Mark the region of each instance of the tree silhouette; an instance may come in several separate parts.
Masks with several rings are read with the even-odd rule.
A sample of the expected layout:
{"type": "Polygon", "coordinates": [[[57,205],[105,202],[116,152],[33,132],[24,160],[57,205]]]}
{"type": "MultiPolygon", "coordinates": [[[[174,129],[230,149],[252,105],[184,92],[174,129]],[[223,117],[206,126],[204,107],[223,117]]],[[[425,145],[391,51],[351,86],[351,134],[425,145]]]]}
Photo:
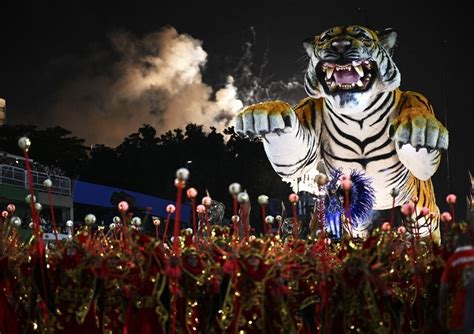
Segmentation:
{"type": "Polygon", "coordinates": [[[20,136],[28,136],[32,142],[32,146],[29,153],[30,157],[43,165],[59,167],[68,175],[72,177],[76,176],[84,165],[89,159],[87,149],[84,145],[85,140],[71,135],[70,131],[58,126],[41,130],[32,125],[5,125],[0,128],[0,149],[9,153],[22,156],[23,152],[19,148],[17,143],[20,136]]]}

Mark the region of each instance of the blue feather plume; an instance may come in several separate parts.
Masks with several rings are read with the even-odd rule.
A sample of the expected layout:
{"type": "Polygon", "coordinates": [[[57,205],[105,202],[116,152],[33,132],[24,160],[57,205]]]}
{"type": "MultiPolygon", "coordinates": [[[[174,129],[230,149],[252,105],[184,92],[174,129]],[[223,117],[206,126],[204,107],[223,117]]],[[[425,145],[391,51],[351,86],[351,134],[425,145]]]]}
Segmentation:
{"type": "Polygon", "coordinates": [[[351,171],[350,175],[352,183],[352,187],[350,193],[350,209],[351,221],[355,228],[356,228],[363,224],[365,225],[370,224],[370,217],[375,201],[375,191],[372,186],[372,182],[370,178],[366,176],[366,174],[360,171],[352,170],[351,171]]]}
{"type": "MultiPolygon", "coordinates": [[[[370,223],[370,215],[375,202],[374,190],[371,180],[363,171],[351,170],[350,175],[352,186],[349,196],[350,208],[350,217],[353,227],[357,229],[366,228],[370,223]]],[[[341,169],[331,171],[331,179],[327,185],[326,213],[326,224],[336,238],[340,238],[341,228],[340,218],[344,211],[343,203],[344,199],[344,193],[339,184],[338,180],[343,173],[341,169]]]]}

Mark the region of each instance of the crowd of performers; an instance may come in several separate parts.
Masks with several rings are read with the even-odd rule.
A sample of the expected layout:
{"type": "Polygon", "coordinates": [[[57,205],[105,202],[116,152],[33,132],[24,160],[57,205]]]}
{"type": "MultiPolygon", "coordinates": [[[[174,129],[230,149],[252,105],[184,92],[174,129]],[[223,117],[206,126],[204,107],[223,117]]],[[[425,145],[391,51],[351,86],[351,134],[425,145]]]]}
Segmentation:
{"type": "Polygon", "coordinates": [[[388,223],[375,230],[363,241],[345,235],[337,242],[333,242],[322,228],[314,237],[299,238],[297,234],[282,238],[272,219],[267,219],[266,235],[257,236],[222,226],[201,224],[196,233],[190,228],[182,230],[177,237],[150,236],[140,232],[126,218],[108,231],[94,227],[94,216],[88,216],[85,225],[65,241],[52,241],[45,247],[36,235],[27,243],[20,243],[10,207],[2,217],[0,229],[0,333],[206,333],[397,333],[442,332],[442,328],[464,328],[473,315],[466,313],[466,305],[473,302],[472,289],[474,277],[470,277],[471,290],[466,286],[467,272],[474,273],[474,254],[470,228],[465,224],[446,221],[444,226],[446,230],[442,245],[427,238],[412,237],[402,225],[397,230],[388,223]]]}
{"type": "MultiPolygon", "coordinates": [[[[319,225],[315,218],[312,232],[303,237],[298,231],[300,222],[293,216],[291,233],[284,232],[282,220],[263,216],[264,233],[254,236],[245,209],[249,197],[234,185],[229,188],[234,197],[234,213],[231,226],[212,225],[207,212],[212,200],[207,195],[196,209],[200,217],[193,216],[193,228],[180,229],[180,203],[188,173],[182,170],[176,175],[177,205],[168,207],[168,213],[175,213],[175,224],[155,219],[156,235],[147,235],[138,230],[141,220],[128,214],[128,203],[122,202],[117,206],[121,214],[108,229],[95,226],[95,216],[85,216],[85,224],[76,231],[72,225],[69,237],[44,244],[33,192],[26,198],[32,209],[34,234],[29,242],[21,242],[18,229],[22,222],[15,215],[15,206],[9,205],[0,217],[0,333],[322,333],[443,333],[446,329],[469,334],[474,328],[474,255],[472,231],[467,224],[455,222],[453,214],[442,214],[442,243],[413,229],[412,210],[416,203],[408,203],[402,212],[407,214],[399,227],[388,221],[361,240],[342,229],[340,236],[319,225]],[[166,225],[163,232],[158,228],[161,223],[166,225]]],[[[191,200],[198,194],[191,188],[186,193],[191,200]]],[[[289,201],[296,205],[299,196],[292,194],[289,201]]],[[[342,213],[341,225],[349,220],[342,213]]],[[[268,198],[261,197],[258,201],[264,205],[268,198]]],[[[447,199],[453,204],[454,194],[447,199]]]]}

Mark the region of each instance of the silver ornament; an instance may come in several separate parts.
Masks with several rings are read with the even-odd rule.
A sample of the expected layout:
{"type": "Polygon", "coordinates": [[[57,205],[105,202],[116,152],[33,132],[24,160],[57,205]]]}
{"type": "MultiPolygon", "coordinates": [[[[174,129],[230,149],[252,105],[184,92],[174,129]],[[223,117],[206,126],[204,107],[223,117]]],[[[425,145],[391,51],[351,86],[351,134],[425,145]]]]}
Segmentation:
{"type": "Polygon", "coordinates": [[[42,204],[38,202],[37,201],[34,205],[35,210],[39,212],[42,210],[42,204]]]}
{"type": "Polygon", "coordinates": [[[249,200],[249,196],[246,192],[242,192],[238,194],[237,199],[239,203],[247,203],[249,200]]]}
{"type": "Polygon", "coordinates": [[[16,227],[20,227],[22,222],[20,218],[16,216],[13,216],[10,220],[11,223],[16,227]]]}
{"type": "Polygon", "coordinates": [[[36,198],[33,194],[33,196],[30,194],[29,194],[25,197],[25,201],[27,204],[31,204],[32,202],[36,202],[36,198]]]}
{"type": "Polygon", "coordinates": [[[188,180],[190,174],[188,169],[184,168],[181,168],[177,170],[176,174],[176,178],[180,181],[184,181],[188,180]]]}
{"type": "Polygon", "coordinates": [[[31,145],[31,142],[29,138],[27,137],[21,137],[20,139],[19,137],[18,144],[19,148],[23,151],[28,151],[31,145]]]}
{"type": "Polygon", "coordinates": [[[269,197],[265,195],[260,195],[258,198],[258,203],[263,206],[268,205],[269,201],[269,197]]]}
{"type": "Polygon", "coordinates": [[[394,196],[394,198],[398,196],[400,191],[399,190],[398,188],[393,188],[390,193],[393,198],[394,196]]]}
{"type": "Polygon", "coordinates": [[[96,216],[92,214],[87,214],[84,219],[85,224],[88,225],[92,225],[96,223],[96,216]]]}
{"type": "Polygon", "coordinates": [[[269,224],[273,224],[275,219],[273,216],[269,215],[265,217],[265,223],[271,225],[269,224]]]}
{"type": "Polygon", "coordinates": [[[234,196],[238,195],[241,191],[241,185],[238,183],[232,183],[229,187],[229,191],[232,196],[234,196]]]}
{"type": "Polygon", "coordinates": [[[133,217],[131,221],[131,224],[138,227],[142,224],[140,223],[142,223],[140,218],[138,217],[133,217]]]}

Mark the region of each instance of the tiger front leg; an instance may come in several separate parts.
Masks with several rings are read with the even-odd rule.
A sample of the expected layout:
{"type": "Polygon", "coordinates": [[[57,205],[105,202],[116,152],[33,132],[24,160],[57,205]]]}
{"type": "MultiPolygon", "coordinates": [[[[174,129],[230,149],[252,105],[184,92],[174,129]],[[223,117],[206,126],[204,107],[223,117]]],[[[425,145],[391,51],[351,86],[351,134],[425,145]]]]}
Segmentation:
{"type": "Polygon", "coordinates": [[[317,161],[316,157],[319,153],[319,149],[315,132],[315,127],[304,120],[304,110],[297,106],[295,111],[288,103],[281,101],[270,101],[252,105],[246,108],[235,117],[235,132],[241,136],[258,137],[262,137],[264,148],[268,158],[274,169],[280,176],[288,178],[295,178],[303,174],[317,161]]]}
{"type": "Polygon", "coordinates": [[[390,136],[396,143],[396,149],[401,162],[406,166],[415,177],[421,180],[428,180],[435,172],[439,165],[441,155],[441,151],[447,150],[449,142],[449,138],[448,131],[435,117],[431,107],[427,101],[422,95],[415,93],[406,93],[407,99],[399,115],[392,123],[390,130],[390,136]]]}

